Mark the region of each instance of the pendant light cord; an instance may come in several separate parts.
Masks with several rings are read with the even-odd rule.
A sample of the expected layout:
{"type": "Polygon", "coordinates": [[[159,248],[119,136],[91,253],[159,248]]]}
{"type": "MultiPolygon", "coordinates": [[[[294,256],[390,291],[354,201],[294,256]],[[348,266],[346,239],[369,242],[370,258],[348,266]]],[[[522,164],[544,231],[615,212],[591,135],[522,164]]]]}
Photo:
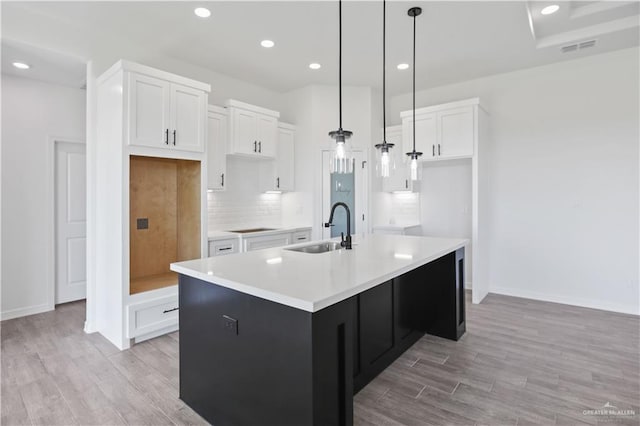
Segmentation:
{"type": "Polygon", "coordinates": [[[416,138],[415,133],[416,126],[415,119],[415,104],[416,90],[415,86],[416,76],[415,68],[416,58],[416,16],[414,13],[413,20],[413,153],[415,153],[416,138]]]}
{"type": "Polygon", "coordinates": [[[339,0],[339,129],[342,130],[342,0],[339,0]]]}
{"type": "Polygon", "coordinates": [[[383,60],[383,144],[387,144],[386,139],[386,0],[383,0],[383,56],[382,54],[383,60]]]}

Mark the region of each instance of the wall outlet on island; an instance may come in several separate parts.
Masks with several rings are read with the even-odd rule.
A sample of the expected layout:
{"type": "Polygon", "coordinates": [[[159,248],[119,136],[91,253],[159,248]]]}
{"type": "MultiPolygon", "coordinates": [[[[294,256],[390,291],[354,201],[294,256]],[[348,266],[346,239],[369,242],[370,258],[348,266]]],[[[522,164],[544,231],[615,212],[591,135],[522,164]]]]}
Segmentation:
{"type": "Polygon", "coordinates": [[[226,330],[233,334],[238,335],[238,322],[237,320],[226,315],[223,315],[223,325],[226,330]]]}

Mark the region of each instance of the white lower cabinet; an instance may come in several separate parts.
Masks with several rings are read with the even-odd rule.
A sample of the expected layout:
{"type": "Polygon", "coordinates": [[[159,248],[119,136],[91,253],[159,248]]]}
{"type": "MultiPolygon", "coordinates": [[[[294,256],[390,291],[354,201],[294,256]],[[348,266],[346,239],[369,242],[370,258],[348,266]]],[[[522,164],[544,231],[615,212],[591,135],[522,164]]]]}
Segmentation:
{"type": "Polygon", "coordinates": [[[239,252],[239,246],[240,246],[238,238],[229,238],[231,239],[217,240],[210,240],[208,244],[208,252],[210,257],[217,256],[221,256],[239,252]]]}
{"type": "Polygon", "coordinates": [[[275,234],[249,237],[243,236],[242,240],[243,244],[243,251],[250,251],[283,246],[291,244],[291,233],[289,232],[275,234]]]}
{"type": "Polygon", "coordinates": [[[138,342],[152,338],[178,329],[178,290],[176,285],[175,291],[175,295],[166,296],[127,305],[128,327],[128,338],[134,338],[138,342]]]}
{"type": "Polygon", "coordinates": [[[303,242],[310,241],[311,239],[311,230],[304,230],[300,231],[297,231],[293,233],[292,240],[292,244],[302,243],[303,242]]]}

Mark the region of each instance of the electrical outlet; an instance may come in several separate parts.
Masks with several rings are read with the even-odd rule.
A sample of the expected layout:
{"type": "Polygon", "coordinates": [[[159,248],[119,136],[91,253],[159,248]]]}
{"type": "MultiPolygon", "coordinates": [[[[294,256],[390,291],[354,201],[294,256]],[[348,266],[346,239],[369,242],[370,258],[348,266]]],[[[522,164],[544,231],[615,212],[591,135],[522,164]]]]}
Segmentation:
{"type": "Polygon", "coordinates": [[[238,335],[238,323],[237,319],[232,318],[226,315],[223,315],[223,327],[228,331],[233,334],[238,335]]]}
{"type": "Polygon", "coordinates": [[[136,228],[139,230],[148,229],[149,224],[147,223],[149,222],[148,218],[137,218],[136,223],[136,228]]]}

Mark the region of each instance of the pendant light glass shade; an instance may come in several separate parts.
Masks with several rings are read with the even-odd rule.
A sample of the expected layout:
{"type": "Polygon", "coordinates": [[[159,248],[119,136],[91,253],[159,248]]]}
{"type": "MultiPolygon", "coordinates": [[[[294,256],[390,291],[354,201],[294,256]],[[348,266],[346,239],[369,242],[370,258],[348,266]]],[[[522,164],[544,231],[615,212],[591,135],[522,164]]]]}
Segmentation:
{"type": "Polygon", "coordinates": [[[330,168],[332,173],[353,173],[354,165],[354,159],[350,139],[352,132],[341,129],[330,132],[329,135],[336,143],[332,152],[330,168]]]}
{"type": "Polygon", "coordinates": [[[329,136],[335,141],[330,164],[331,173],[337,173],[344,174],[353,173],[354,165],[355,161],[349,140],[353,133],[342,128],[342,1],[339,1],[339,126],[338,130],[329,132],[329,136]]]}
{"type": "Polygon", "coordinates": [[[391,143],[387,143],[386,138],[386,1],[383,0],[383,55],[382,53],[383,61],[383,88],[382,92],[383,102],[383,142],[375,145],[376,151],[376,173],[378,177],[388,178],[395,169],[395,160],[393,155],[391,155],[390,151],[395,145],[391,143]]]}
{"type": "Polygon", "coordinates": [[[424,153],[416,151],[416,139],[415,108],[415,97],[416,91],[415,82],[416,68],[415,64],[416,50],[416,17],[420,15],[422,11],[422,9],[418,7],[413,7],[408,10],[408,15],[413,18],[413,94],[413,120],[412,124],[413,136],[413,151],[405,154],[409,157],[408,165],[409,169],[408,172],[409,176],[412,181],[417,181],[421,179],[421,165],[419,162],[419,158],[424,153]]]}
{"type": "Polygon", "coordinates": [[[394,171],[396,167],[395,158],[391,150],[395,145],[391,143],[384,143],[375,145],[376,151],[376,176],[384,178],[389,177],[394,171]]]}

